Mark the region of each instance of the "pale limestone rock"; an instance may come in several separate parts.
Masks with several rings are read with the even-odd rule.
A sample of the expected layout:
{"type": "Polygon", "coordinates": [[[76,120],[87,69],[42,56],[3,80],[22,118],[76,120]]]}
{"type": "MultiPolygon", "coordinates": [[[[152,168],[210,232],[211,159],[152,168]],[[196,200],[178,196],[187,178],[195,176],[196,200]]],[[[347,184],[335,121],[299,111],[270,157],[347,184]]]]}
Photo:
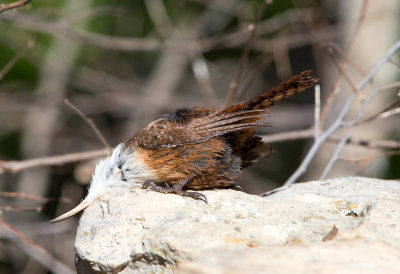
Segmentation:
{"type": "Polygon", "coordinates": [[[389,263],[393,270],[398,266],[400,245],[399,241],[400,211],[400,183],[395,181],[386,181],[363,178],[343,178],[317,182],[299,184],[264,198],[232,190],[203,191],[209,200],[208,204],[185,197],[142,190],[131,190],[125,189],[105,195],[86,210],[81,218],[76,237],[76,265],[79,273],[173,273],[177,267],[183,273],[221,273],[218,269],[237,270],[231,273],[261,273],[265,267],[273,272],[274,266],[290,273],[290,267],[309,273],[326,264],[327,268],[336,263],[344,262],[342,268],[326,272],[345,271],[346,266],[355,265],[362,266],[371,264],[371,270],[389,263]],[[334,224],[339,230],[338,237],[328,242],[322,242],[323,237],[329,233],[334,224]]]}
{"type": "Polygon", "coordinates": [[[276,246],[260,249],[220,252],[214,252],[201,257],[193,261],[185,262],[179,266],[177,273],[182,274],[217,274],[228,273],[232,274],[241,273],[294,273],[298,274],[341,273],[400,273],[400,231],[399,227],[400,221],[400,201],[397,190],[397,197],[393,199],[389,197],[379,198],[371,207],[362,224],[352,231],[341,232],[333,241],[301,245],[289,246],[276,246]]]}

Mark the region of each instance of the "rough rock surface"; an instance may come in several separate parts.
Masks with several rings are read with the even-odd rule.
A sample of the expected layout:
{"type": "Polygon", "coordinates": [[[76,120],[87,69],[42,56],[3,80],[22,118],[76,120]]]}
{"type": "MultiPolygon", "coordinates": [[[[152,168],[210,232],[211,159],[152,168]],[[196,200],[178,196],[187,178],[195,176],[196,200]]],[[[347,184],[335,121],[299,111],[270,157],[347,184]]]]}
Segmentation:
{"type": "Polygon", "coordinates": [[[295,273],[353,273],[360,269],[369,274],[381,269],[400,274],[400,182],[360,178],[341,178],[324,181],[297,184],[287,189],[264,198],[232,190],[203,191],[209,200],[208,204],[190,198],[141,190],[124,190],[105,195],[86,210],[81,218],[76,237],[76,266],[79,273],[172,273],[178,268],[179,273],[259,273],[264,272],[295,273]],[[331,232],[331,241],[321,242],[334,225],[339,229],[338,236],[331,232]]]}

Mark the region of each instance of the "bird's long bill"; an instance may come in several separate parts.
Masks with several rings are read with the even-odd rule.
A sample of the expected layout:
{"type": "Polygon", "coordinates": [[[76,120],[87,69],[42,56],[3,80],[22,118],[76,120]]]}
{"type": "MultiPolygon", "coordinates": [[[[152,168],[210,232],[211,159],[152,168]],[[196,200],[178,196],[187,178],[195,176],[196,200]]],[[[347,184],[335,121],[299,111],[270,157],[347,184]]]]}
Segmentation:
{"type": "Polygon", "coordinates": [[[58,222],[66,219],[83,210],[92,204],[95,200],[90,201],[86,201],[84,200],[77,206],[71,210],[60,216],[50,221],[52,223],[58,222]]]}

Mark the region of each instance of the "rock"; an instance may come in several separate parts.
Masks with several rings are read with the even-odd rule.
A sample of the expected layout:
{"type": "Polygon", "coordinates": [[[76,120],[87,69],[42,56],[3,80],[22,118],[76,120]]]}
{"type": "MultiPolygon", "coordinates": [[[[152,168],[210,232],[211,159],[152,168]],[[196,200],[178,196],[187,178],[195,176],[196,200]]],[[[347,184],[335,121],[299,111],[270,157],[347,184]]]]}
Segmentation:
{"type": "Polygon", "coordinates": [[[380,198],[374,202],[361,225],[352,231],[342,232],[333,240],[329,242],[318,242],[311,244],[287,246],[274,246],[262,249],[256,249],[210,253],[193,261],[181,263],[177,273],[203,274],[232,273],[295,273],[299,274],[318,273],[400,273],[400,217],[398,213],[400,208],[399,195],[396,199],[386,198],[380,198]]]}
{"type": "Polygon", "coordinates": [[[266,271],[285,273],[342,272],[360,267],[368,272],[380,268],[386,270],[399,270],[400,260],[400,182],[362,178],[342,178],[324,181],[297,184],[287,189],[264,198],[232,190],[204,191],[209,203],[171,194],[163,194],[137,189],[131,191],[124,189],[107,194],[84,211],[76,235],[76,266],[79,273],[173,273],[177,269],[181,273],[258,273],[266,271]],[[330,234],[331,241],[322,242],[323,238],[330,233],[334,224],[338,229],[338,235],[330,234]]]}

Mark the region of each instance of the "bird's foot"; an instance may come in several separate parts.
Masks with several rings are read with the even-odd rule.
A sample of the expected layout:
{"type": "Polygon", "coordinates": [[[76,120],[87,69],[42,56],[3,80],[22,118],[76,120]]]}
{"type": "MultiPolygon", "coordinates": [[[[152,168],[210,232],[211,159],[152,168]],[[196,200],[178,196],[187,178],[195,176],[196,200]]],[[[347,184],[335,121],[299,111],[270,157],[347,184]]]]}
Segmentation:
{"type": "Polygon", "coordinates": [[[164,185],[158,185],[153,182],[147,182],[143,184],[142,188],[148,190],[150,190],[162,193],[173,193],[181,196],[190,197],[194,199],[202,200],[203,201],[207,204],[208,202],[207,197],[203,194],[199,192],[189,191],[183,190],[183,187],[194,177],[190,177],[183,180],[178,183],[171,186],[167,183],[165,182],[161,183],[164,185]]]}

